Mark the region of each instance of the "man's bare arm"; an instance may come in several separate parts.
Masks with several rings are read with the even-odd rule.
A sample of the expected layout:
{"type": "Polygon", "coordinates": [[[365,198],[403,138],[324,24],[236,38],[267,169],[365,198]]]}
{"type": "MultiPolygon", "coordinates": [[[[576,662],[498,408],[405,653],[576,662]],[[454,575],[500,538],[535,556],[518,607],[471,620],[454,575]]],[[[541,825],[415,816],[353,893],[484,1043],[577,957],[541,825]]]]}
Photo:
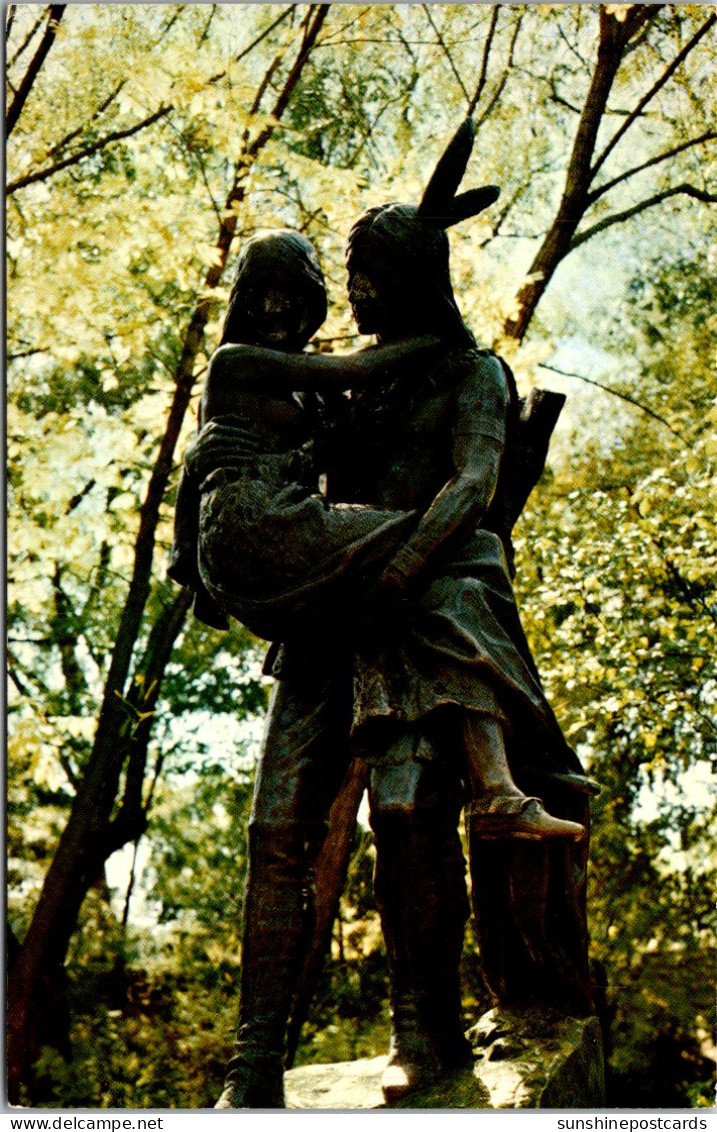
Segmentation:
{"type": "Polygon", "coordinates": [[[477,364],[480,368],[467,376],[457,395],[457,412],[453,433],[453,459],[456,473],[437,495],[425,513],[413,535],[398,552],[385,571],[380,585],[401,590],[419,576],[446,543],[475,529],[485,516],[496,489],[504,443],[508,396],[507,386],[500,362],[495,357],[479,357],[477,364]]]}

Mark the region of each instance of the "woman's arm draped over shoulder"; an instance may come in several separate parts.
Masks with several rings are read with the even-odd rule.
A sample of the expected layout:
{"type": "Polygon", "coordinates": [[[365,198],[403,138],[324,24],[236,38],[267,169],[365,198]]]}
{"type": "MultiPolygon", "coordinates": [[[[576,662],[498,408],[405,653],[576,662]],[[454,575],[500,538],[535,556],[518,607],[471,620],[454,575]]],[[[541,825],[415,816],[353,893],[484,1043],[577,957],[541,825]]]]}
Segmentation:
{"type": "Polygon", "coordinates": [[[428,335],[379,346],[374,346],[346,355],[288,353],[258,346],[226,344],[218,349],[211,359],[202,399],[204,405],[211,404],[211,416],[235,411],[234,392],[251,384],[260,384],[267,394],[327,388],[345,389],[392,379],[409,366],[434,363],[446,348],[437,337],[428,335]]]}

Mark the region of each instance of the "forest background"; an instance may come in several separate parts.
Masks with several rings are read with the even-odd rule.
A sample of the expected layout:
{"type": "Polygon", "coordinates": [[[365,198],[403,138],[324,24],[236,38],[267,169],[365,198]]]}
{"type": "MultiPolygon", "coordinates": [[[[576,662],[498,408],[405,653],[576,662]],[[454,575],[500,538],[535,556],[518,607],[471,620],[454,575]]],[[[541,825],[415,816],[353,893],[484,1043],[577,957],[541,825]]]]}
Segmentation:
{"type": "MultiPolygon", "coordinates": [[[[212,1104],[221,1080],[235,1015],[247,812],[267,684],[260,674],[262,646],[238,626],[222,635],[192,620],[187,597],[164,577],[178,468],[208,358],[217,341],[237,250],[256,230],[289,225],[307,233],[319,250],[330,288],[331,312],[317,339],[324,350],[359,346],[347,309],[342,249],[349,227],[363,208],[392,199],[416,201],[437,156],[466,112],[473,113],[478,137],[464,185],[501,184],[499,204],[451,233],[453,276],[462,311],[476,335],[512,363],[523,395],[535,384],[569,393],[546,474],[517,528],[519,602],[533,652],[566,733],[604,789],[595,803],[589,903],[593,954],[605,972],[610,1105],[692,1106],[713,1101],[713,959],[709,766],[715,752],[715,389],[711,364],[714,170],[714,12],[702,5],[28,5],[7,9],[8,659],[8,924],[10,1096],[36,1106],[192,1107],[212,1104]]],[[[296,1060],[330,1060],[383,1052],[387,1039],[385,967],[370,888],[371,838],[359,825],[328,962],[296,1060]]],[[[470,933],[464,963],[467,1023],[487,1006],[470,933]]]]}

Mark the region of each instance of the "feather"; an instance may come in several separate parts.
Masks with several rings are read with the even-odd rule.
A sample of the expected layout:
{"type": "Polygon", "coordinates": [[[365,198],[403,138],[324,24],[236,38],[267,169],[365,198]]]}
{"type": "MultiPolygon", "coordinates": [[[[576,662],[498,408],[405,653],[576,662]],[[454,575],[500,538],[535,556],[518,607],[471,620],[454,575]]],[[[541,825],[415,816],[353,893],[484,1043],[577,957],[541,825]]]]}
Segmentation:
{"type": "Polygon", "coordinates": [[[452,138],[438,162],[426,188],[418,208],[418,214],[422,219],[447,214],[465,172],[473,146],[474,126],[471,117],[465,119],[452,138]]]}
{"type": "Polygon", "coordinates": [[[500,187],[490,185],[475,189],[469,190],[455,197],[451,206],[449,216],[442,219],[442,227],[447,228],[461,221],[477,214],[495,202],[500,194],[500,187]]]}
{"type": "Polygon", "coordinates": [[[501,191],[495,186],[486,186],[456,195],[472,151],[474,136],[473,120],[469,117],[463,121],[441,156],[429,181],[417,210],[417,218],[436,227],[446,229],[466,218],[477,214],[496,200],[501,191]]]}

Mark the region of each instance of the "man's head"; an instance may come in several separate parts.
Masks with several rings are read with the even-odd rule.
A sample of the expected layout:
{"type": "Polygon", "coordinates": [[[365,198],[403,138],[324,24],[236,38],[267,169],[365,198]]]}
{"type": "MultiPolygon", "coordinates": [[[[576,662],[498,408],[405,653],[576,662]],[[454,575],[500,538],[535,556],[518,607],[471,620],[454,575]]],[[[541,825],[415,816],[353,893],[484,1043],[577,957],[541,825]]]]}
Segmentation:
{"type": "Polygon", "coordinates": [[[439,292],[450,291],[448,238],[442,230],[428,227],[418,218],[416,206],[393,203],[368,210],[352,227],[347,244],[347,258],[349,297],[359,330],[363,333],[377,334],[381,338],[408,335],[423,330],[426,317],[439,292]]]}
{"type": "Polygon", "coordinates": [[[361,333],[375,333],[381,339],[433,332],[450,338],[468,335],[454,299],[449,270],[449,244],[445,229],[477,213],[497,199],[499,191],[494,185],[456,194],[473,145],[473,123],[466,118],[440,159],[418,206],[394,203],[367,210],[350,231],[346,254],[349,277],[349,298],[361,333]]]}

